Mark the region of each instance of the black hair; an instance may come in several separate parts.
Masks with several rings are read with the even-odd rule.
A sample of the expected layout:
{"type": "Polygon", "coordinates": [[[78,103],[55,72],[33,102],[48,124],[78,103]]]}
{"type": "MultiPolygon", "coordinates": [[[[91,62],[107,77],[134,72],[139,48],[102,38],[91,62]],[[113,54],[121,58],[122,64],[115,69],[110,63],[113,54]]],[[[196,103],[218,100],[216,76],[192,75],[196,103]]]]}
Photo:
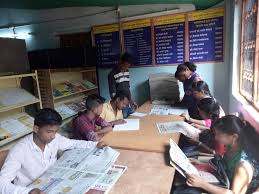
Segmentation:
{"type": "Polygon", "coordinates": [[[178,68],[175,73],[175,78],[179,80],[179,75],[180,71],[179,73],[178,68]]]}
{"type": "Polygon", "coordinates": [[[212,98],[212,96],[209,89],[208,84],[204,81],[196,81],[198,82],[194,82],[192,85],[192,90],[200,92],[204,92],[205,94],[211,96],[212,98]]]}
{"type": "Polygon", "coordinates": [[[175,72],[179,73],[183,71],[186,71],[188,69],[193,72],[195,72],[197,68],[197,66],[192,62],[186,62],[183,64],[179,64],[177,67],[177,71],[175,72]]]}
{"type": "Polygon", "coordinates": [[[39,126],[37,127],[41,128],[48,125],[61,125],[62,121],[62,118],[58,112],[50,108],[43,108],[36,113],[34,121],[34,125],[39,126]]]}
{"type": "Polygon", "coordinates": [[[127,63],[132,64],[133,64],[133,58],[130,54],[126,52],[127,53],[124,53],[121,57],[121,63],[129,62],[127,63]]]}
{"type": "Polygon", "coordinates": [[[259,147],[259,135],[255,129],[249,122],[242,120],[238,117],[233,115],[228,115],[216,120],[213,125],[212,128],[220,131],[226,134],[230,135],[237,134],[239,139],[238,140],[242,150],[244,150],[246,154],[247,154],[258,162],[259,162],[259,156],[257,148],[259,147]]]}
{"type": "Polygon", "coordinates": [[[203,99],[202,99],[198,102],[197,107],[201,110],[210,115],[210,119],[212,120],[212,123],[219,118],[220,112],[220,106],[218,102],[216,102],[214,98],[205,98],[203,99]]]}
{"type": "Polygon", "coordinates": [[[124,100],[126,97],[129,101],[131,98],[128,92],[120,91],[118,91],[113,98],[114,99],[120,98],[118,99],[123,100],[124,100]]]}
{"type": "Polygon", "coordinates": [[[102,97],[95,94],[91,94],[93,95],[89,95],[86,100],[85,105],[86,111],[89,110],[94,109],[92,108],[97,108],[97,107],[105,102],[105,99],[102,97]]]}

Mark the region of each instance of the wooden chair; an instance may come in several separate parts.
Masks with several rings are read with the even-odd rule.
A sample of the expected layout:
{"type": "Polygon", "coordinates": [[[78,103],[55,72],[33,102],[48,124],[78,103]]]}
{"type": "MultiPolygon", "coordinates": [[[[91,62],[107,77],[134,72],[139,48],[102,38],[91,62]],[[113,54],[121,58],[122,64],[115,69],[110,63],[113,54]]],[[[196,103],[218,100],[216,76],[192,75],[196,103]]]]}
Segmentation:
{"type": "Polygon", "coordinates": [[[2,167],[8,154],[9,150],[2,150],[4,151],[0,151],[0,171],[2,167]]]}

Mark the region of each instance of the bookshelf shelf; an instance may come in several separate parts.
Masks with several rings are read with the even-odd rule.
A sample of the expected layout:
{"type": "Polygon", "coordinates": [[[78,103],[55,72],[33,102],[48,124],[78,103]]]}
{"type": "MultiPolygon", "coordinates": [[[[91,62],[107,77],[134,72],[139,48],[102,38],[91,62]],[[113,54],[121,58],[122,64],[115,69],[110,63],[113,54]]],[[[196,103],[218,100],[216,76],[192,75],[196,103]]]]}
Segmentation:
{"type": "MultiPolygon", "coordinates": [[[[79,68],[57,69],[44,69],[38,70],[39,82],[40,89],[42,100],[43,107],[54,108],[62,115],[59,111],[63,111],[63,113],[70,108],[68,103],[74,103],[82,101],[90,94],[98,94],[98,85],[96,72],[96,68],[90,67],[92,68],[79,68]],[[58,106],[62,106],[64,107],[58,110],[58,106]],[[93,84],[92,86],[87,85],[88,83],[93,84]]],[[[68,125],[78,112],[77,110],[72,110],[77,113],[67,117],[63,117],[63,123],[61,127],[68,125]]]]}
{"type": "Polygon", "coordinates": [[[41,98],[39,86],[38,77],[37,71],[31,73],[19,74],[9,73],[6,75],[1,74],[0,79],[0,141],[0,150],[7,144],[9,144],[18,139],[32,132],[33,124],[33,119],[30,115],[25,112],[26,108],[33,104],[37,105],[37,108],[42,108],[41,98]],[[30,120],[30,125],[23,120],[25,118],[30,120]],[[33,90],[27,88],[28,86],[33,90]],[[25,81],[25,85],[23,81],[25,81]]]}

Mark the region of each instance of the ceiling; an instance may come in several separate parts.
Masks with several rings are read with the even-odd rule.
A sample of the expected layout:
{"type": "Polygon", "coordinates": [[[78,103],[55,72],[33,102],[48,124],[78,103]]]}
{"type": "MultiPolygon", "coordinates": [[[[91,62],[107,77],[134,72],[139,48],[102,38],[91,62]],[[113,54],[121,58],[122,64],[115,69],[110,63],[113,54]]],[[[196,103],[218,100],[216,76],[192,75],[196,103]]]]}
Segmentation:
{"type": "Polygon", "coordinates": [[[65,0],[1,0],[0,7],[1,8],[27,9],[48,9],[52,8],[73,7],[98,6],[102,7],[107,6],[129,5],[134,5],[155,4],[193,4],[196,8],[197,9],[205,9],[213,6],[223,1],[221,0],[119,0],[65,0]]]}

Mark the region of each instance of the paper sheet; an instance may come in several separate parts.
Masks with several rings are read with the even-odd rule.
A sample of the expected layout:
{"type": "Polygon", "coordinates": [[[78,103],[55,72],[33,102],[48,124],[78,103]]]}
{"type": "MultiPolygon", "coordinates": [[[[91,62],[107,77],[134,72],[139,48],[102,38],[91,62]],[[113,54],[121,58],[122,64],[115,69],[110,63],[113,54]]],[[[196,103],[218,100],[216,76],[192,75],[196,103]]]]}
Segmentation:
{"type": "Polygon", "coordinates": [[[113,131],[130,131],[139,130],[139,119],[125,119],[126,123],[125,124],[115,125],[115,128],[114,126],[113,131]]]}
{"type": "Polygon", "coordinates": [[[145,113],[135,112],[131,114],[131,116],[142,117],[146,116],[148,114],[145,113]]]}
{"type": "Polygon", "coordinates": [[[199,138],[199,133],[202,132],[198,129],[183,121],[175,121],[175,122],[157,123],[157,127],[160,133],[163,134],[173,133],[178,132],[183,134],[190,138],[195,139],[193,140],[198,140],[199,138]]]}

